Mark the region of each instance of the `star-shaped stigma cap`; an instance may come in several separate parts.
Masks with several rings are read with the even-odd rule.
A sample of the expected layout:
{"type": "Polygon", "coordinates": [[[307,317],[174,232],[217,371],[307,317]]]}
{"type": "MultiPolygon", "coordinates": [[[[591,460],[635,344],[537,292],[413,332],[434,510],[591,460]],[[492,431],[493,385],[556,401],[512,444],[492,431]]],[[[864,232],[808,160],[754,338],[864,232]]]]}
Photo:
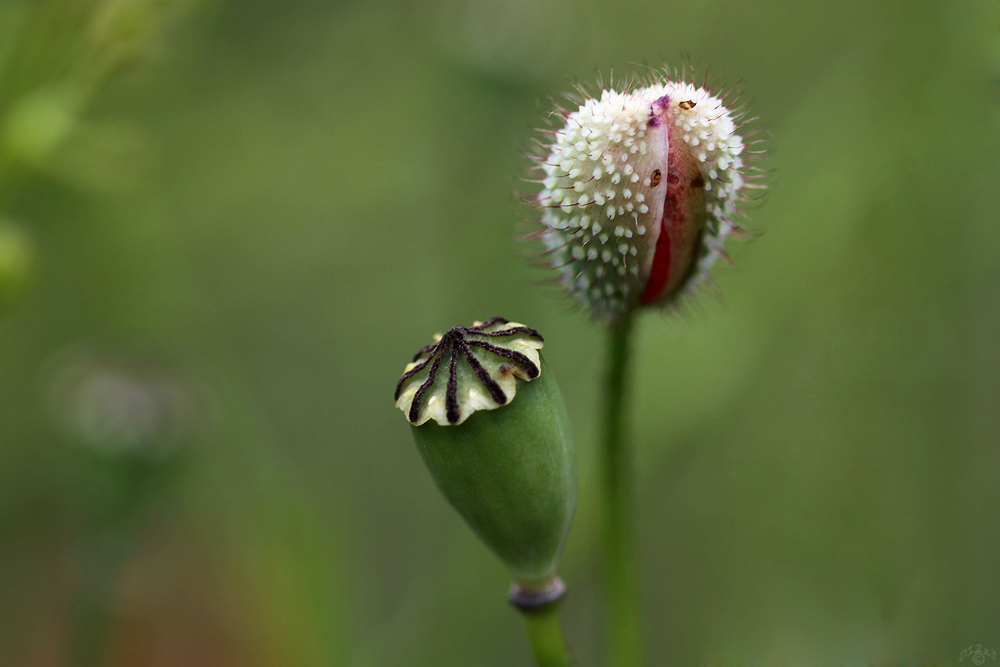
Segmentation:
{"type": "Polygon", "coordinates": [[[404,412],[411,423],[418,426],[432,419],[440,425],[460,425],[473,413],[480,410],[493,410],[513,401],[517,391],[517,378],[527,381],[535,380],[541,373],[539,351],[545,341],[537,331],[518,323],[496,317],[483,322],[476,322],[470,327],[455,327],[444,334],[436,334],[435,342],[418,351],[397,384],[396,405],[404,412]]]}

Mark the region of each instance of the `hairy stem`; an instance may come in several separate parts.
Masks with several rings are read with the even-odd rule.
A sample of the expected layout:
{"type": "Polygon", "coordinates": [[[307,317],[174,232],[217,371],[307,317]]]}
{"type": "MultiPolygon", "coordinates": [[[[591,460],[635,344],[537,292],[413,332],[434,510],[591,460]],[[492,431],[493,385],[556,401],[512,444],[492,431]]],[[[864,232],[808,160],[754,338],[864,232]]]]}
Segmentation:
{"type": "Polygon", "coordinates": [[[608,623],[608,667],[638,667],[642,662],[641,635],[636,563],[633,546],[630,504],[632,463],[626,430],[626,399],[633,314],[629,313],[609,331],[608,356],[604,388],[604,426],[601,455],[601,471],[604,490],[603,544],[608,623]]]}

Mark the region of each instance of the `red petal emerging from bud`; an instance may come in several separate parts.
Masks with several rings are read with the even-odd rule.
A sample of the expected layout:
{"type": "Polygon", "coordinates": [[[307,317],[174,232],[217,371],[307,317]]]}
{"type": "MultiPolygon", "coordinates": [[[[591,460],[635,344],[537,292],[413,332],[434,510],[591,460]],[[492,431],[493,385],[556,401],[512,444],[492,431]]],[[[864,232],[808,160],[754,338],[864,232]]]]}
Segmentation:
{"type": "Polygon", "coordinates": [[[640,299],[641,304],[652,303],[674,292],[691,271],[697,247],[700,243],[706,221],[705,180],[701,174],[697,160],[691,153],[678,135],[678,129],[669,123],[669,145],[666,180],[667,184],[662,217],[659,224],[659,232],[648,281],[640,299]]]}

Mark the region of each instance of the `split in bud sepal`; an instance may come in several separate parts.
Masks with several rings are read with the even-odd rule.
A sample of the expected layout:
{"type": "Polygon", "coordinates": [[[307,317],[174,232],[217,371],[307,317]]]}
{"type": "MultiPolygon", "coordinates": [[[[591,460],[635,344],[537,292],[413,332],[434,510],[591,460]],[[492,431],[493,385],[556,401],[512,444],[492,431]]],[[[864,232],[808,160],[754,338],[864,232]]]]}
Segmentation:
{"type": "Polygon", "coordinates": [[[575,508],[576,478],[572,439],[565,405],[554,377],[539,353],[544,341],[537,331],[500,317],[468,327],[455,327],[418,352],[396,387],[397,405],[409,419],[417,447],[441,492],[481,539],[508,567],[518,586],[543,589],[553,581],[575,508]]]}

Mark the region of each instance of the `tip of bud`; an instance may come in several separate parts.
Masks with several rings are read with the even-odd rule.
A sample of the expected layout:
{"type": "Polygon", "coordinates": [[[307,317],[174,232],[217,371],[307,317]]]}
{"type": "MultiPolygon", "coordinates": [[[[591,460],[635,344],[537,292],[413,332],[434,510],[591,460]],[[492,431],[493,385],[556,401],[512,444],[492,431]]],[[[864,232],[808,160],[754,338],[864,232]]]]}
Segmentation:
{"type": "Polygon", "coordinates": [[[545,341],[536,330],[496,316],[484,322],[476,322],[470,327],[454,327],[446,333],[435,337],[436,341],[418,351],[397,384],[395,393],[396,403],[411,423],[418,426],[432,419],[441,425],[459,425],[477,410],[492,410],[507,404],[514,398],[517,389],[516,376],[528,381],[540,376],[541,365],[538,351],[545,341]]]}

